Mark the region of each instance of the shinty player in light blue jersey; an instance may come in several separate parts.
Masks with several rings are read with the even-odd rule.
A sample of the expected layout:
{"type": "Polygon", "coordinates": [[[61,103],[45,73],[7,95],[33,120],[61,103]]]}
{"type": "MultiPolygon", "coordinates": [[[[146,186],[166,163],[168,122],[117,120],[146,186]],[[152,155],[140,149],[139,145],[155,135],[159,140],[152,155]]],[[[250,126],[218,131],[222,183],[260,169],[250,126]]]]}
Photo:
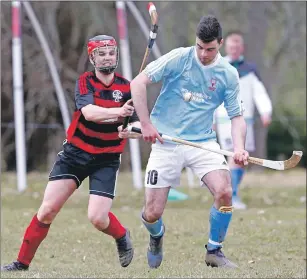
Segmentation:
{"type": "MultiPolygon", "coordinates": [[[[179,185],[181,172],[184,167],[190,167],[199,178],[202,184],[207,186],[214,198],[214,203],[210,212],[210,230],[205,261],[208,266],[233,268],[237,266],[225,257],[221,250],[232,215],[232,195],[231,180],[228,166],[224,156],[193,147],[164,142],[158,132],[164,133],[168,135],[199,143],[206,147],[220,149],[215,133],[212,129],[214,111],[220,104],[224,103],[232,123],[232,134],[234,146],[234,160],[237,164],[246,165],[249,154],[244,149],[246,130],[246,124],[242,115],[241,101],[239,95],[239,80],[237,72],[219,53],[219,49],[223,43],[221,26],[216,18],[212,16],[203,16],[198,24],[196,34],[196,45],[188,48],[178,48],[161,57],[147,66],[131,83],[131,90],[133,102],[140,121],[144,140],[152,143],[152,150],[147,165],[145,181],[145,204],[142,214],[142,220],[150,235],[149,247],[147,253],[148,263],[151,268],[156,268],[160,266],[163,256],[162,246],[165,229],[162,216],[167,200],[169,188],[179,185]],[[163,81],[161,91],[150,117],[147,105],[147,84],[163,81]]],[[[128,131],[120,131],[120,137],[127,137],[128,131]]]]}

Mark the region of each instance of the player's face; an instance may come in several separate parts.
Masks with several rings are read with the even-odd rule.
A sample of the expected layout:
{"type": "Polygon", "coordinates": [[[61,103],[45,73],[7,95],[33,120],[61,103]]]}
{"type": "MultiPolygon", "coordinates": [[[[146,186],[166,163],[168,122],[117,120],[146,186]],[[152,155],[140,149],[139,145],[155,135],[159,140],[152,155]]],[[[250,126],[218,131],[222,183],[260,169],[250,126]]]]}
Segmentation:
{"type": "Polygon", "coordinates": [[[117,47],[113,46],[107,46],[105,47],[100,47],[94,50],[93,53],[93,60],[95,61],[95,65],[97,68],[101,67],[105,67],[112,66],[116,65],[117,53],[117,47]]]}
{"type": "Polygon", "coordinates": [[[237,34],[233,34],[228,37],[225,42],[225,51],[227,55],[232,59],[230,60],[237,60],[243,54],[244,50],[244,44],[242,36],[237,34]]]}
{"type": "Polygon", "coordinates": [[[223,42],[223,39],[219,44],[217,40],[215,40],[209,43],[205,43],[203,42],[198,38],[196,38],[196,50],[198,58],[203,65],[208,65],[212,63],[212,62],[215,58],[223,42]]]}

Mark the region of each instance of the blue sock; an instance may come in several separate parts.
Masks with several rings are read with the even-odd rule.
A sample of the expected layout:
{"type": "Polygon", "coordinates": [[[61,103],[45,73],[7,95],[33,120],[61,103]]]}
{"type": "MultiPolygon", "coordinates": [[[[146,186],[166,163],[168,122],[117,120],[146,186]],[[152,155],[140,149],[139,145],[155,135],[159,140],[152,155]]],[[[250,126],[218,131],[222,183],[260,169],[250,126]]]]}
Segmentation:
{"type": "Polygon", "coordinates": [[[210,228],[209,239],[207,247],[208,251],[216,249],[220,247],[222,247],[222,242],[224,241],[230,221],[231,221],[232,213],[232,207],[230,206],[222,206],[218,211],[213,205],[210,212],[210,228]]]}
{"type": "Polygon", "coordinates": [[[152,223],[147,222],[144,218],[142,213],[142,218],[141,218],[143,223],[149,232],[151,236],[157,238],[163,235],[164,233],[164,227],[163,222],[161,217],[156,221],[152,223]]]}
{"type": "Polygon", "coordinates": [[[244,174],[245,170],[244,168],[234,168],[236,169],[231,169],[231,180],[233,192],[233,196],[236,197],[238,196],[238,190],[239,184],[240,184],[244,174]]]}

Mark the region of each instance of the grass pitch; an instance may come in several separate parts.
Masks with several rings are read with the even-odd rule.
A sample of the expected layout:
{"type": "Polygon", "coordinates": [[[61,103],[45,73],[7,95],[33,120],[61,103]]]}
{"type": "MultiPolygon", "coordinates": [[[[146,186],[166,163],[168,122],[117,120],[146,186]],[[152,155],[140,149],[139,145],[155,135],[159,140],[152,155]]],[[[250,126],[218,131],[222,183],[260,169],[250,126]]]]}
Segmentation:
{"type": "MultiPolygon", "coordinates": [[[[51,226],[48,236],[40,246],[28,272],[1,273],[1,278],[179,278],[306,278],[306,169],[296,169],[282,172],[272,171],[261,173],[247,173],[241,189],[241,196],[249,207],[246,211],[235,211],[228,232],[223,251],[225,255],[239,265],[238,270],[226,270],[207,267],[204,262],[205,250],[203,245],[207,242],[209,225],[208,216],[213,200],[208,190],[200,187],[190,188],[182,186],[179,190],[188,194],[191,199],[181,202],[169,201],[163,218],[167,228],[164,245],[164,261],[159,269],[152,270],[147,267],[146,251],[148,243],[148,233],[141,223],[139,216],[143,203],[143,190],[138,191],[133,188],[131,173],[120,173],[117,190],[117,196],[114,201],[113,211],[130,230],[135,249],[135,256],[129,267],[123,269],[118,261],[115,243],[113,239],[95,230],[87,218],[88,190],[88,181],[71,197],[51,226]]],[[[47,180],[47,174],[32,173],[28,175],[28,189],[22,194],[18,194],[16,187],[16,174],[4,173],[1,178],[1,264],[6,264],[16,259],[24,231],[40,204],[47,180]]],[[[182,185],[187,185],[186,175],[182,175],[182,185]]]]}

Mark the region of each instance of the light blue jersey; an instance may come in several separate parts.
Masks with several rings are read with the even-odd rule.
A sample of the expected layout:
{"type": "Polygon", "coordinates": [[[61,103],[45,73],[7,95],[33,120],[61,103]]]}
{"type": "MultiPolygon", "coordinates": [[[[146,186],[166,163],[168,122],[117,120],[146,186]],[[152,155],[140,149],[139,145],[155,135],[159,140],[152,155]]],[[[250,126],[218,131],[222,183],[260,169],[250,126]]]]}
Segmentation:
{"type": "Polygon", "coordinates": [[[232,118],[243,114],[242,110],[241,101],[239,95],[239,78],[237,70],[224,58],[219,54],[214,62],[207,66],[202,65],[197,56],[195,46],[192,47],[175,49],[152,62],[145,68],[144,73],[149,77],[152,82],[158,82],[162,80],[163,84],[161,90],[151,114],[151,121],[158,131],[169,136],[175,137],[194,142],[201,142],[209,140],[216,140],[216,134],[212,129],[214,112],[217,107],[224,102],[229,117],[232,118]]]}

